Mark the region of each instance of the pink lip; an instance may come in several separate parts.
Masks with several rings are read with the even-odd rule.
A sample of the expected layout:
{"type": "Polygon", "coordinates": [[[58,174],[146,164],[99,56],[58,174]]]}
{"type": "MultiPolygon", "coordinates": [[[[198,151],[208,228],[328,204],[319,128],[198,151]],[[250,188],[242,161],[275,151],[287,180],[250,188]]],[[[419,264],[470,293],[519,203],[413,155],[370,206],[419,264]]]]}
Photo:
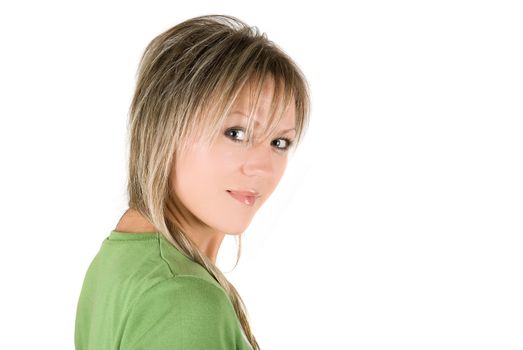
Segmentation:
{"type": "Polygon", "coordinates": [[[257,192],[253,191],[233,191],[227,190],[228,193],[234,198],[240,202],[244,204],[249,206],[253,206],[257,198],[261,197],[260,196],[257,192]]]}

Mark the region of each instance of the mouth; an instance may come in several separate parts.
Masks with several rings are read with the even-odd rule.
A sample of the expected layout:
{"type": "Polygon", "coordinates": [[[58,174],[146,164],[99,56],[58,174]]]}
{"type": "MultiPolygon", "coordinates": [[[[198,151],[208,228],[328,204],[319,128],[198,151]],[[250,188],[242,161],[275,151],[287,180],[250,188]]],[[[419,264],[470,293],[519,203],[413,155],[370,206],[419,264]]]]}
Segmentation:
{"type": "Polygon", "coordinates": [[[243,204],[247,205],[252,207],[254,204],[257,198],[261,197],[260,196],[257,192],[253,191],[237,191],[227,190],[228,193],[235,199],[243,204]]]}

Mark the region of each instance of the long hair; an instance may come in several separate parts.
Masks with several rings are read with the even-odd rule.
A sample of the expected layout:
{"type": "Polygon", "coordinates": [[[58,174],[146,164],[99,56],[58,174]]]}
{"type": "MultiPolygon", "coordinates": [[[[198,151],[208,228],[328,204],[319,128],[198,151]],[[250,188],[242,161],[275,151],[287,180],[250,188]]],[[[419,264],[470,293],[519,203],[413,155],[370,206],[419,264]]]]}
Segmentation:
{"type": "MultiPolygon", "coordinates": [[[[251,27],[235,17],[224,15],[208,15],[192,18],[178,24],[155,37],[145,49],[137,71],[135,92],[129,110],[129,141],[128,206],[142,214],[170,242],[185,255],[205,268],[225,290],[231,301],[246,337],[254,350],[260,348],[250,328],[247,310],[237,291],[215,264],[199,250],[190,237],[182,228],[181,220],[188,211],[177,197],[170,180],[173,175],[176,156],[188,148],[190,140],[195,136],[202,137],[210,144],[215,140],[228,113],[244,84],[251,83],[251,112],[255,109],[265,79],[274,78],[273,97],[269,113],[270,117],[264,132],[272,132],[281,119],[286,106],[294,102],[296,114],[296,137],[293,147],[299,144],[308,123],[310,106],[307,81],[299,68],[286,54],[255,27],[251,27]]],[[[252,140],[254,113],[249,113],[246,147],[252,140]]],[[[241,251],[241,236],[236,263],[239,259],[241,251]]]]}

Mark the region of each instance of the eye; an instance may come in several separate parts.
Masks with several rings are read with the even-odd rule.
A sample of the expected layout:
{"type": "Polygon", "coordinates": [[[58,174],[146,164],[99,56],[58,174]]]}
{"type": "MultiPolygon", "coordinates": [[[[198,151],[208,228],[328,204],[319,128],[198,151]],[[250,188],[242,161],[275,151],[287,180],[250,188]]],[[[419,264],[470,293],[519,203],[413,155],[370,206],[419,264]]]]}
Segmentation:
{"type": "Polygon", "coordinates": [[[293,143],[293,141],[287,138],[281,138],[274,140],[276,144],[280,145],[281,143],[281,141],[283,141],[285,142],[285,146],[283,147],[277,147],[279,150],[284,151],[288,151],[291,146],[293,143]]]}
{"type": "Polygon", "coordinates": [[[234,136],[237,135],[239,134],[237,133],[241,133],[245,134],[244,130],[240,128],[230,128],[225,131],[225,135],[231,138],[230,135],[232,135],[232,140],[236,142],[240,142],[245,141],[242,139],[238,139],[234,136]]]}
{"type": "MultiPolygon", "coordinates": [[[[277,150],[284,152],[288,151],[292,145],[294,141],[287,138],[280,138],[273,140],[272,144],[275,145],[277,150]],[[283,147],[281,146],[283,143],[283,147]]],[[[230,128],[226,130],[224,134],[233,141],[236,142],[242,142],[246,140],[242,139],[237,138],[239,134],[243,134],[244,136],[242,137],[245,137],[245,132],[243,128],[240,128],[236,127],[234,128],[230,128]]]]}

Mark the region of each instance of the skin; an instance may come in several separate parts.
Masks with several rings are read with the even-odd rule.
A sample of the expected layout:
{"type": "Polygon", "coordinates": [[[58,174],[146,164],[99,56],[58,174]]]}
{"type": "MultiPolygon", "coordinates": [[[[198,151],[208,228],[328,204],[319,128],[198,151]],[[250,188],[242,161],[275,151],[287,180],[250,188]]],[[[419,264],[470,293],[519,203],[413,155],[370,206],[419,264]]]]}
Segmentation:
{"type": "MultiPolygon", "coordinates": [[[[295,110],[293,104],[289,105],[276,132],[261,140],[259,129],[268,122],[271,93],[274,82],[269,78],[263,88],[254,118],[261,124],[255,126],[254,137],[255,141],[252,147],[244,148],[242,143],[233,140],[246,140],[247,119],[240,113],[247,114],[249,105],[248,85],[244,87],[235,103],[219,137],[211,146],[207,147],[197,139],[191,141],[191,146],[187,153],[179,155],[176,160],[170,181],[178,197],[189,211],[188,219],[181,222],[183,228],[202,253],[215,263],[218,251],[225,234],[234,235],[242,234],[246,230],[255,214],[276,188],[287,166],[288,152],[282,150],[288,146],[282,138],[295,139],[295,110]],[[226,190],[244,190],[253,189],[261,194],[252,207],[239,202],[230,195],[226,190]],[[244,130],[226,131],[232,127],[244,130]]],[[[147,220],[134,210],[128,209],[121,218],[115,230],[121,232],[153,232],[157,231],[147,220]]]]}

